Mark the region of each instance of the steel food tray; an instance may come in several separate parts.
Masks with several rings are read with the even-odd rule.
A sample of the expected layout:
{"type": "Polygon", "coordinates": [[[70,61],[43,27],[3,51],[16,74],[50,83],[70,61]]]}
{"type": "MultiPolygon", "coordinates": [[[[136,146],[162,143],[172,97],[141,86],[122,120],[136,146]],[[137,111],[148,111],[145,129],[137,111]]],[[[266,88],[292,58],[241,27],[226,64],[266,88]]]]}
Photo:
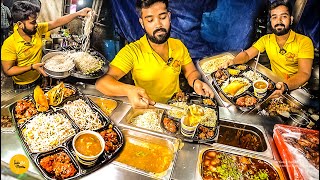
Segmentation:
{"type": "MultiPolygon", "coordinates": [[[[270,159],[275,159],[273,153],[272,149],[267,137],[265,129],[259,125],[252,125],[244,123],[237,122],[231,121],[233,120],[220,119],[219,131],[216,144],[214,145],[220,144],[226,147],[232,148],[238,151],[246,152],[270,159]]],[[[212,145],[214,144],[209,144],[212,145]]]]}
{"type": "MultiPolygon", "coordinates": [[[[46,68],[44,68],[47,74],[52,77],[54,78],[61,79],[71,76],[82,79],[96,79],[103,76],[108,70],[109,64],[109,63],[105,57],[100,53],[97,51],[90,49],[88,53],[93,56],[96,56],[100,58],[103,62],[104,63],[102,67],[99,71],[89,74],[84,74],[80,71],[77,69],[75,65],[70,69],[63,72],[56,72],[49,70],[46,68]]],[[[44,62],[50,58],[57,55],[62,55],[67,52],[63,51],[60,51],[58,52],[51,52],[47,54],[42,58],[42,62],[44,62]]],[[[71,51],[74,52],[76,51],[71,51]]]]}
{"type": "Polygon", "coordinates": [[[275,88],[275,83],[270,79],[269,78],[258,71],[256,71],[256,73],[261,79],[266,80],[269,84],[268,89],[265,96],[261,98],[254,97],[253,79],[246,74],[247,73],[249,72],[254,73],[254,68],[245,64],[240,64],[238,65],[234,65],[230,66],[226,69],[218,70],[212,73],[210,79],[212,78],[212,83],[211,81],[212,86],[216,87],[219,94],[223,96],[222,100],[223,99],[225,99],[235,106],[240,110],[243,112],[247,112],[253,109],[266,99],[271,95],[275,88]],[[233,80],[237,80],[242,81],[247,83],[247,85],[242,88],[233,95],[229,95],[223,91],[223,88],[229,85],[233,80]],[[239,98],[243,97],[246,96],[252,97],[257,101],[254,104],[246,106],[241,106],[236,103],[239,98]],[[238,71],[238,74],[235,74],[231,75],[229,71],[238,71]],[[218,80],[223,77],[223,79],[226,75],[226,78],[221,80],[222,81],[218,80]],[[220,74],[224,74],[224,76],[219,76],[220,74]],[[241,67],[245,67],[245,69],[239,68],[241,67]],[[240,90],[242,91],[239,93],[240,90]]]}
{"type": "MultiPolygon", "coordinates": [[[[112,163],[120,167],[136,173],[153,179],[170,179],[175,165],[178,154],[180,143],[180,141],[176,138],[161,134],[152,134],[125,128],[121,128],[122,132],[123,132],[126,144],[125,143],[123,150],[119,156],[112,163]],[[143,165],[139,164],[144,158],[153,157],[153,155],[148,156],[150,155],[146,152],[141,151],[140,154],[135,153],[134,152],[135,156],[130,153],[130,149],[126,148],[125,146],[130,144],[130,143],[142,148],[142,149],[151,146],[156,146],[152,149],[160,149],[159,147],[167,149],[170,153],[172,155],[172,159],[164,165],[157,165],[150,163],[143,165]],[[130,156],[132,157],[127,159],[131,162],[130,163],[122,162],[121,158],[125,157],[130,156]],[[158,168],[162,167],[164,171],[155,172],[158,171],[148,166],[157,166],[158,168]],[[139,156],[143,152],[145,156],[139,156]],[[138,160],[137,164],[134,163],[138,160]]],[[[160,163],[165,163],[163,159],[160,163]]],[[[128,147],[131,148],[132,146],[128,147]]]]}
{"type": "MultiPolygon", "coordinates": [[[[13,117],[15,126],[23,147],[29,157],[34,164],[38,169],[41,175],[47,179],[61,179],[61,177],[56,175],[52,172],[48,172],[40,163],[42,159],[51,157],[61,155],[61,153],[65,154],[68,158],[70,162],[68,166],[73,166],[75,170],[75,174],[64,178],[71,179],[77,179],[81,177],[85,176],[97,170],[113,161],[116,156],[120,153],[124,144],[124,138],[122,133],[118,127],[106,116],[99,109],[93,105],[91,103],[86,96],[80,92],[77,95],[69,97],[58,106],[53,108],[51,106],[48,111],[42,113],[38,112],[38,113],[31,117],[25,122],[21,124],[18,124],[14,116],[16,103],[10,104],[9,109],[13,117]],[[86,103],[102,122],[103,126],[97,129],[91,129],[101,134],[102,131],[113,132],[116,134],[116,140],[113,145],[113,149],[107,151],[106,149],[98,159],[94,166],[86,166],[82,164],[77,160],[75,152],[72,146],[72,142],[73,136],[77,133],[81,131],[80,127],[76,124],[74,119],[73,119],[66,113],[62,107],[69,101],[73,101],[78,99],[82,99],[86,103]],[[63,115],[68,121],[71,125],[75,132],[73,135],[70,135],[59,143],[54,146],[44,150],[32,150],[27,142],[27,138],[31,138],[27,135],[24,135],[25,129],[28,124],[32,122],[35,118],[42,114],[47,115],[51,115],[56,114],[63,115]]],[[[22,99],[29,99],[34,102],[33,95],[29,94],[22,99]]],[[[104,140],[107,142],[110,140],[106,139],[104,140]]]]}
{"type": "Polygon", "coordinates": [[[15,127],[14,125],[12,116],[8,107],[2,107],[1,110],[1,133],[14,133],[15,131],[15,127]],[[8,125],[6,127],[2,124],[4,123],[8,123],[8,125]],[[3,122],[4,121],[6,122],[3,122]]]}
{"type": "MultiPolygon", "coordinates": [[[[273,99],[267,99],[261,103],[249,112],[249,114],[257,114],[263,116],[270,116],[279,120],[284,124],[292,124],[293,122],[292,118],[287,117],[283,115],[279,114],[279,112],[287,112],[291,115],[292,114],[298,114],[305,118],[310,122],[310,121],[314,121],[310,116],[312,115],[311,114],[307,112],[306,107],[290,95],[288,94],[282,94],[279,98],[273,99]],[[281,106],[282,108],[273,107],[272,108],[272,104],[277,105],[277,104],[281,106]],[[284,108],[283,107],[287,106],[287,108],[284,108]]],[[[305,127],[309,124],[307,124],[301,127],[305,127]]]]}
{"type": "Polygon", "coordinates": [[[180,99],[174,96],[168,101],[169,104],[176,103],[186,103],[188,106],[193,105],[198,105],[208,110],[213,110],[216,117],[216,121],[214,125],[212,126],[207,126],[209,125],[199,123],[192,137],[187,137],[182,134],[181,130],[181,126],[182,122],[180,117],[175,117],[170,114],[168,110],[165,111],[160,123],[161,123],[161,126],[166,134],[179,138],[187,142],[196,143],[212,143],[216,141],[217,133],[218,135],[219,123],[219,111],[217,103],[215,99],[195,94],[190,93],[186,93],[184,99],[180,99]],[[166,125],[165,121],[170,121],[171,125],[171,127],[167,125],[166,125]],[[171,131],[172,127],[177,130],[176,131],[176,132],[171,131]]]}
{"type": "Polygon", "coordinates": [[[211,177],[213,173],[217,175],[217,168],[223,171],[223,168],[219,166],[227,161],[221,161],[221,159],[226,157],[233,161],[232,166],[227,166],[227,172],[230,172],[232,169],[240,173],[244,172],[248,169],[250,169],[256,174],[263,169],[269,169],[263,172],[268,172],[268,176],[272,175],[276,178],[268,178],[273,179],[285,180],[286,178],[282,168],[277,161],[269,159],[264,158],[253,154],[241,152],[227,147],[223,145],[215,145],[211,147],[205,146],[201,146],[199,150],[197,165],[196,174],[196,179],[198,180],[203,179],[204,173],[207,169],[213,167],[212,174],[205,175],[211,177]],[[254,169],[254,165],[262,165],[262,167],[254,169]],[[207,154],[208,159],[204,159],[207,154]],[[239,161],[244,162],[239,164],[239,161]],[[242,172],[240,171],[242,167],[242,172]],[[209,164],[206,162],[209,161],[209,164]]]}
{"type": "Polygon", "coordinates": [[[115,100],[110,98],[101,97],[92,95],[85,95],[88,97],[92,104],[93,104],[99,108],[100,108],[103,113],[107,116],[110,117],[122,103],[123,102],[119,100],[115,100]],[[101,101],[105,100],[109,101],[111,103],[115,104],[115,107],[110,108],[109,105],[105,105],[105,107],[100,107],[103,105],[100,105],[96,102],[98,101],[102,100],[101,101]],[[110,110],[110,112],[109,113],[105,113],[109,111],[103,109],[105,108],[109,108],[110,110]]]}
{"type": "Polygon", "coordinates": [[[208,57],[198,61],[197,63],[199,68],[198,68],[202,73],[203,74],[206,76],[209,76],[212,72],[216,70],[217,69],[213,69],[213,71],[211,72],[206,72],[203,70],[203,66],[206,62],[207,63],[211,61],[215,61],[218,58],[224,57],[223,56],[232,58],[232,60],[235,56],[229,52],[225,52],[211,57],[208,57]]]}

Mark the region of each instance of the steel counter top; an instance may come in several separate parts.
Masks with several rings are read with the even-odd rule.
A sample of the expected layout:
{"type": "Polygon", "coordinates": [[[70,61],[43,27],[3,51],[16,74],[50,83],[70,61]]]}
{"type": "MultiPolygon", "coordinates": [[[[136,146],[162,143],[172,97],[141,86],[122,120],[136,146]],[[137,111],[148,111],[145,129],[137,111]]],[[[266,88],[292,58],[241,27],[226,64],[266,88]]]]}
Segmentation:
{"type": "MultiPolygon", "coordinates": [[[[199,150],[203,145],[184,142],[184,145],[179,152],[174,168],[171,179],[195,179],[196,175],[197,161],[199,150]]],[[[251,115],[244,115],[232,113],[226,107],[219,107],[220,119],[224,119],[237,122],[250,124],[254,126],[256,125],[264,127],[266,133],[273,152],[277,152],[277,151],[272,139],[273,127],[277,123],[277,120],[267,117],[251,115]]],[[[19,138],[18,134],[16,133],[1,133],[1,153],[2,169],[5,168],[9,171],[8,165],[10,161],[10,158],[16,154],[22,154],[26,155],[19,138]]],[[[128,179],[129,176],[132,179],[149,179],[151,178],[124,169],[112,163],[111,163],[82,178],[83,179],[99,179],[102,177],[108,177],[108,179],[128,179]]],[[[121,104],[112,115],[111,118],[117,125],[131,108],[126,97],[113,97],[111,98],[123,101],[121,104]]],[[[29,171],[23,175],[25,180],[29,178],[43,179],[43,178],[31,162],[30,163],[29,171]]],[[[82,92],[86,94],[106,97],[106,96],[97,91],[93,85],[86,85],[81,87],[82,92]]],[[[21,98],[21,94],[17,95],[13,94],[13,98],[2,104],[2,107],[9,103],[21,98]]],[[[273,155],[278,159],[278,155],[277,153],[273,155]]]]}

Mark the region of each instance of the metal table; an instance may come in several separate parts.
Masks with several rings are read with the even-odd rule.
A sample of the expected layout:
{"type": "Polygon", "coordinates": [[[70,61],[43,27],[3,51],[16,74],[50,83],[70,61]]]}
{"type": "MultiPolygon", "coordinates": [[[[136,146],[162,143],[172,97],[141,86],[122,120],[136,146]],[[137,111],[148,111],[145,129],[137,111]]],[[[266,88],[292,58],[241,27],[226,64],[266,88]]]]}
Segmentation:
{"type": "MultiPolygon", "coordinates": [[[[9,166],[10,158],[16,154],[23,154],[27,156],[23,148],[17,133],[5,133],[1,132],[1,152],[2,172],[18,178],[29,179],[43,179],[43,178],[34,166],[32,162],[30,162],[29,171],[21,176],[10,174],[9,166]]],[[[198,159],[198,154],[201,147],[207,145],[196,144],[184,142],[184,145],[178,154],[178,157],[175,164],[171,179],[179,179],[184,180],[191,179],[195,179],[197,170],[196,163],[198,159]]],[[[231,112],[225,107],[220,107],[219,109],[220,119],[223,119],[250,124],[254,126],[257,125],[264,127],[266,133],[274,156],[275,160],[279,160],[279,155],[277,154],[277,150],[273,142],[272,135],[273,127],[276,123],[280,123],[275,119],[252,115],[243,115],[231,112]]],[[[110,179],[124,180],[129,178],[132,179],[149,179],[151,178],[124,169],[112,163],[111,163],[94,172],[82,178],[83,179],[99,179],[102,177],[107,177],[110,179]]],[[[117,125],[126,114],[131,107],[128,103],[127,97],[112,97],[115,99],[123,101],[121,104],[112,115],[111,118],[117,125]]],[[[93,85],[86,85],[81,87],[82,92],[86,94],[104,97],[106,96],[97,91],[93,85]]],[[[20,94],[12,94],[12,99],[2,103],[2,107],[14,102],[30,92],[25,92],[20,94]]]]}

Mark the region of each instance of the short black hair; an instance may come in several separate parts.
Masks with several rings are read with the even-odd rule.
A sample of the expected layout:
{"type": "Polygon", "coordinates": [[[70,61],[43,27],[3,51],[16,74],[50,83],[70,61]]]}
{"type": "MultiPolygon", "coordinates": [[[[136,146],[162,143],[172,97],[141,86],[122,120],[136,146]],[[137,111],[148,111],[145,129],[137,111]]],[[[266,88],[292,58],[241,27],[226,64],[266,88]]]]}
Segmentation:
{"type": "Polygon", "coordinates": [[[137,0],[136,5],[136,9],[138,12],[139,16],[141,16],[141,12],[142,8],[148,8],[152,5],[158,2],[161,2],[165,4],[167,9],[168,7],[168,0],[137,0]]]}
{"type": "Polygon", "coordinates": [[[278,7],[279,6],[283,5],[283,6],[287,7],[288,11],[289,11],[289,15],[292,16],[292,6],[288,0],[287,1],[285,0],[276,0],[272,2],[269,7],[269,14],[271,17],[271,10],[272,10],[278,7]]]}
{"type": "Polygon", "coordinates": [[[15,23],[19,21],[21,21],[28,20],[30,15],[38,15],[36,14],[40,12],[40,6],[39,6],[36,4],[26,1],[17,1],[13,3],[12,9],[11,11],[14,24],[15,23]]]}

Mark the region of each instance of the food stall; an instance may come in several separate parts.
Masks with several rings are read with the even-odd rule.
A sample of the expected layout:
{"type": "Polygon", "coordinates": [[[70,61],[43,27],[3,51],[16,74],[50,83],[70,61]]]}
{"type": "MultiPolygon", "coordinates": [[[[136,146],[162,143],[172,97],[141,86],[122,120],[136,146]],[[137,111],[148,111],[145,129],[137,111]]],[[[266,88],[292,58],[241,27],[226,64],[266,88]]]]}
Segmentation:
{"type": "Polygon", "coordinates": [[[148,109],[134,109],[126,97],[109,97],[98,91],[94,84],[95,80],[103,76],[108,70],[108,59],[101,53],[93,48],[87,49],[86,54],[78,51],[79,47],[60,43],[61,47],[54,47],[53,51],[44,47],[46,53],[41,60],[45,63],[44,70],[49,75],[50,83],[53,79],[57,83],[20,92],[13,91],[3,83],[1,87],[6,93],[2,94],[1,107],[1,168],[3,177],[9,176],[19,179],[97,179],[105,178],[112,179],[162,179],[193,180],[221,178],[246,179],[275,179],[279,180],[300,178],[320,178],[314,172],[319,170],[319,130],[319,111],[311,106],[312,98],[301,87],[275,100],[268,98],[275,89],[275,84],[280,81],[273,72],[253,59],[246,64],[234,65],[222,70],[217,69],[218,65],[235,56],[236,52],[225,52],[198,60],[195,65],[201,74],[201,79],[208,84],[215,94],[214,99],[192,93],[178,92],[166,104],[176,107],[171,110],[158,108],[148,109]],[[91,131],[86,135],[98,143],[96,155],[83,155],[82,151],[85,131],[91,131]],[[21,159],[13,159],[17,154],[28,159],[22,163],[21,159]],[[76,59],[83,56],[87,60],[94,56],[91,62],[76,59]],[[267,82],[259,87],[255,85],[256,81],[267,82]],[[27,170],[18,174],[13,168],[27,170]],[[309,174],[304,167],[313,168],[309,174]],[[75,64],[69,63],[69,59],[75,60],[75,64]],[[60,67],[55,69],[50,63],[60,67]],[[88,69],[89,65],[95,65],[92,69],[88,69]]]}
{"type": "MultiPolygon", "coordinates": [[[[205,178],[209,167],[204,159],[211,159],[210,154],[217,154],[226,158],[237,157],[236,162],[243,160],[262,163],[261,168],[273,173],[276,179],[288,179],[287,171],[282,165],[281,157],[278,152],[273,133],[275,124],[287,124],[282,116],[269,116],[257,115],[260,107],[256,107],[249,111],[243,111],[232,104],[227,105],[219,104],[219,100],[226,99],[218,93],[212,100],[213,104],[206,106],[216,110],[217,125],[212,128],[214,132],[213,136],[204,135],[209,138],[200,139],[201,129],[197,129],[193,137],[189,137],[182,134],[182,125],[179,120],[175,121],[176,132],[171,132],[165,125],[165,118],[176,120],[173,116],[179,116],[179,112],[173,113],[161,109],[145,110],[133,109],[125,97],[107,97],[95,89],[94,85],[78,83],[74,84],[65,83],[65,87],[75,90],[77,92],[66,100],[72,101],[81,96],[91,108],[100,113],[100,116],[106,117],[106,122],[114,124],[113,129],[119,134],[120,145],[116,152],[105,160],[101,160],[93,169],[86,169],[77,160],[72,147],[69,143],[56,146],[55,148],[67,148],[68,153],[72,158],[78,173],[74,176],[86,179],[112,175],[110,179],[125,179],[129,177],[133,179],[147,179],[151,178],[170,179],[200,179],[205,178]],[[168,162],[162,160],[158,162],[156,158],[133,161],[132,157],[138,154],[143,157],[145,146],[156,148],[164,148],[156,154],[165,159],[169,159],[168,162]],[[148,116],[157,115],[159,119],[153,124],[145,125],[134,121],[137,117],[148,116]],[[157,162],[158,169],[152,168],[153,162],[157,162]],[[161,170],[158,164],[163,165],[161,170]]],[[[28,171],[21,176],[40,179],[52,178],[52,174],[44,172],[39,163],[39,158],[45,157],[47,153],[32,153],[22,131],[15,114],[14,108],[20,99],[32,98],[33,92],[32,90],[20,93],[12,93],[8,99],[2,103],[2,117],[6,114],[11,126],[1,128],[2,166],[8,174],[12,174],[9,167],[10,159],[17,154],[23,154],[30,158],[30,165],[28,171]]],[[[202,105],[204,97],[193,94],[187,96],[175,98],[192,104],[202,105]]],[[[178,101],[174,102],[174,97],[170,103],[182,103],[178,101]]],[[[257,69],[260,73],[267,69],[257,69]]],[[[48,93],[50,87],[43,90],[48,93]]],[[[271,79],[273,75],[265,74],[271,79]]],[[[263,105],[264,101],[259,103],[263,105]]]]}

